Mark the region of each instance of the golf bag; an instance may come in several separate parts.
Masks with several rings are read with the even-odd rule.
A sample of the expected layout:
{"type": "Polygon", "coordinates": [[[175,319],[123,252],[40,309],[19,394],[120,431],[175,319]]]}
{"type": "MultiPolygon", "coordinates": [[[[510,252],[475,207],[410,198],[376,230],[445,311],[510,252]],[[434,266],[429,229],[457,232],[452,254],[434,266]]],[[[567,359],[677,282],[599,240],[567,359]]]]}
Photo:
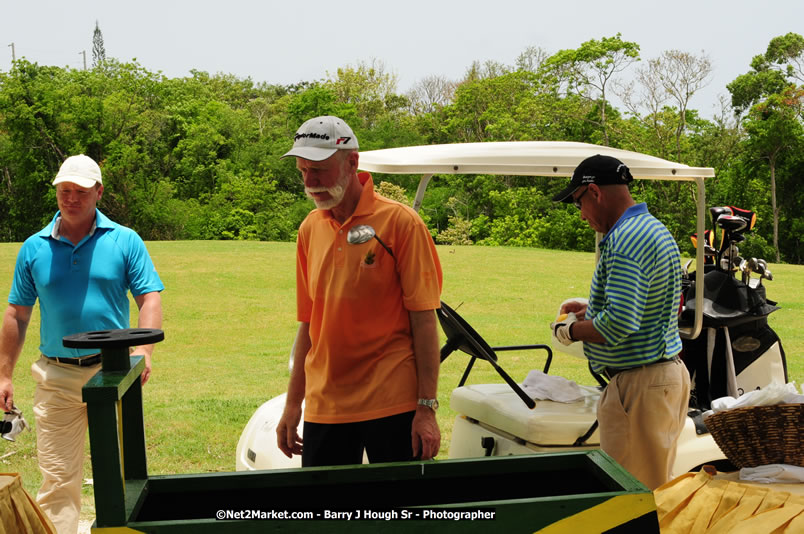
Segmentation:
{"type": "Polygon", "coordinates": [[[764,261],[753,258],[747,261],[739,257],[735,243],[742,239],[742,232],[750,229],[755,221],[754,213],[733,208],[710,208],[715,226],[720,226],[725,237],[715,262],[705,266],[703,280],[698,280],[695,272],[685,274],[682,283],[682,300],[684,305],[679,319],[681,324],[692,324],[695,312],[695,287],[697,283],[704,283],[703,322],[702,331],[696,339],[682,340],[683,348],[681,356],[692,378],[690,407],[701,410],[710,410],[712,400],[725,396],[737,397],[749,391],[763,388],[772,382],[787,383],[788,378],[785,354],[780,339],[767,322],[768,315],[779,309],[774,302],[767,299],[762,277],[773,279],[764,261]],[[744,228],[735,229],[735,217],[747,218],[744,228]],[[735,278],[732,267],[743,270],[743,280],[735,278]],[[761,272],[759,283],[750,277],[751,272],[761,272]],[[752,271],[750,265],[763,264],[762,270],[752,271]]]}

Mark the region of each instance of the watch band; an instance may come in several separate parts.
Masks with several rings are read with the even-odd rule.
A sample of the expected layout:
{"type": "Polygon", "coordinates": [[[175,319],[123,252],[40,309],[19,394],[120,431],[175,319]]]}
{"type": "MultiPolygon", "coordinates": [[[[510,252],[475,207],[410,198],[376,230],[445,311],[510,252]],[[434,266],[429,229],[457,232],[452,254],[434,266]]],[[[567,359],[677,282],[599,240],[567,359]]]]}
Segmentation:
{"type": "Polygon", "coordinates": [[[439,404],[437,399],[429,399],[419,398],[417,402],[417,406],[425,406],[435,411],[439,408],[439,404]]]}

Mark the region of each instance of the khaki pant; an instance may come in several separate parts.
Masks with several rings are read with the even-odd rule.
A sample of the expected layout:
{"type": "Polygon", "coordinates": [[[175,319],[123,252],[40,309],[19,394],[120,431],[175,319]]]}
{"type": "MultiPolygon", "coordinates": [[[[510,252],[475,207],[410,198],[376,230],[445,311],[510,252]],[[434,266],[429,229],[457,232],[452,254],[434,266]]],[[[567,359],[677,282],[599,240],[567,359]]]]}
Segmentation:
{"type": "Polygon", "coordinates": [[[678,360],[654,364],[618,373],[605,388],[599,402],[597,414],[600,425],[600,448],[610,456],[651,490],[656,488],[670,480],[672,467],[676,456],[676,444],[684,425],[689,403],[690,378],[684,363],[678,360]]]}
{"type": "Polygon", "coordinates": [[[38,463],[43,477],[43,482],[37,496],[38,505],[50,518],[60,534],[73,534],[77,533],[81,504],[81,491],[83,476],[84,448],[87,425],[86,405],[82,401],[81,387],[100,369],[100,364],[86,367],[57,363],[43,356],[32,365],[32,375],[36,383],[34,402],[34,412],[36,423],[38,463]]]}

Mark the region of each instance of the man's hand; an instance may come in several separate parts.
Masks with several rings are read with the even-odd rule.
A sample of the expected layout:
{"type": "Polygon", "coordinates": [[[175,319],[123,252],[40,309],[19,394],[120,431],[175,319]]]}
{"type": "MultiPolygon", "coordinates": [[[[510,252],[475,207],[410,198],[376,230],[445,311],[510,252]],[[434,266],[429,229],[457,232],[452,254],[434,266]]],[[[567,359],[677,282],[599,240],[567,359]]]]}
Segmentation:
{"type": "Polygon", "coordinates": [[[571,326],[577,319],[575,313],[571,312],[564,317],[560,317],[555,321],[550,324],[551,329],[554,335],[559,342],[566,346],[568,346],[575,342],[571,335],[571,326]]]}
{"type": "Polygon", "coordinates": [[[5,412],[11,412],[13,405],[13,386],[12,381],[8,379],[0,378],[0,408],[5,412]]]}
{"type": "Polygon", "coordinates": [[[301,455],[303,450],[303,439],[297,434],[297,429],[301,419],[301,407],[290,406],[286,404],[284,411],[276,428],[277,436],[277,444],[279,448],[288,458],[292,458],[293,454],[301,455]]]}
{"type": "Polygon", "coordinates": [[[574,300],[571,300],[563,305],[560,311],[561,314],[565,314],[574,313],[576,317],[576,320],[581,321],[585,319],[585,315],[588,305],[585,303],[574,300]]]}
{"type": "Polygon", "coordinates": [[[141,376],[141,385],[145,385],[149,379],[151,375],[152,370],[151,357],[149,354],[145,354],[145,366],[141,376]]]}
{"type": "Polygon", "coordinates": [[[417,408],[412,424],[412,444],[413,456],[422,460],[428,460],[433,458],[437,455],[440,448],[441,438],[440,432],[434,411],[430,407],[421,406],[417,408]]]}
{"type": "Polygon", "coordinates": [[[152,370],[151,358],[150,354],[143,351],[136,351],[130,355],[133,356],[144,356],[145,366],[141,375],[141,385],[144,386],[150,378],[152,370]]]}

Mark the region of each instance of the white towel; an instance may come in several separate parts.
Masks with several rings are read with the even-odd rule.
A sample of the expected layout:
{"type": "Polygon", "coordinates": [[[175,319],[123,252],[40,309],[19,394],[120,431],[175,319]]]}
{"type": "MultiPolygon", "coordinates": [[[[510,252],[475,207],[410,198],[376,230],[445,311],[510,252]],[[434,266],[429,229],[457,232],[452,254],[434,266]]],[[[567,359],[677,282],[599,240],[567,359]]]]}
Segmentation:
{"type": "Polygon", "coordinates": [[[804,467],[795,466],[786,464],[770,464],[751,468],[742,468],[740,471],[740,479],[743,480],[764,483],[800,483],[804,482],[804,467]]]}
{"type": "Polygon", "coordinates": [[[773,405],[783,403],[801,403],[804,396],[799,394],[795,383],[780,384],[773,382],[760,390],[750,391],[737,398],[731,397],[722,397],[712,401],[711,406],[713,412],[717,412],[725,410],[747,406],[762,406],[773,405]]]}
{"type": "Polygon", "coordinates": [[[558,402],[567,403],[577,402],[583,400],[587,397],[599,395],[599,392],[594,388],[586,386],[580,386],[576,383],[563,377],[552,375],[548,375],[538,370],[531,370],[521,385],[523,389],[529,396],[535,400],[550,400],[558,402]]]}

